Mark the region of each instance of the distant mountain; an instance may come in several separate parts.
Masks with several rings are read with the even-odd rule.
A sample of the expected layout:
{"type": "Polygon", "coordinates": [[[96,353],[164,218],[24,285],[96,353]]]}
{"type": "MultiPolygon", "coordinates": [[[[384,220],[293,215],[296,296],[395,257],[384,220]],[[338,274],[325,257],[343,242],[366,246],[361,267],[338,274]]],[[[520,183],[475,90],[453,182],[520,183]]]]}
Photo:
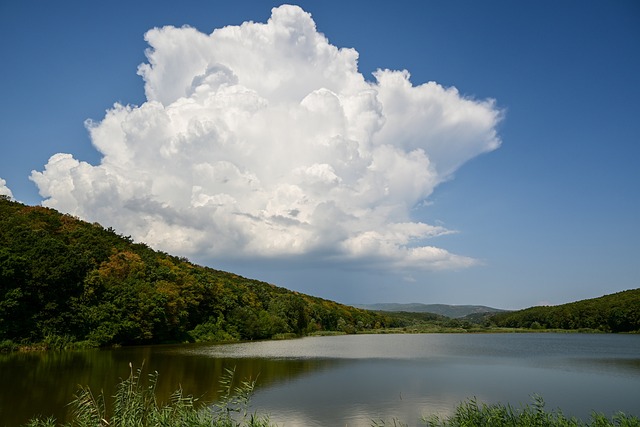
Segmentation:
{"type": "Polygon", "coordinates": [[[354,307],[375,311],[405,312],[426,313],[432,313],[437,314],[451,318],[462,318],[470,315],[505,312],[507,310],[498,309],[490,307],[478,305],[457,305],[435,304],[410,303],[406,304],[396,303],[377,303],[379,304],[357,305],[354,307]]]}

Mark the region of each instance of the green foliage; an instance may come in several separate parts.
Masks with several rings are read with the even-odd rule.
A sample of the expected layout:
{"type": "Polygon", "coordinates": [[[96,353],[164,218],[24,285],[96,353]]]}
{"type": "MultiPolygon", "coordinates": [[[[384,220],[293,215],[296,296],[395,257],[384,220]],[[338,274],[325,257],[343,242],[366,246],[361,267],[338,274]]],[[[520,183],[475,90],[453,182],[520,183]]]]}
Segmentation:
{"type": "MultiPolygon", "coordinates": [[[[260,417],[248,411],[251,396],[256,383],[249,380],[242,381],[239,386],[233,387],[234,370],[228,370],[220,380],[223,393],[221,399],[212,409],[192,396],[185,396],[180,388],[172,394],[169,404],[160,404],[156,399],[157,371],[148,375],[147,382],[143,381],[142,369],[133,370],[130,364],[131,370],[130,376],[119,384],[112,403],[112,410],[107,409],[104,393],[95,396],[89,387],[81,387],[70,405],[72,409],[72,420],[63,426],[70,427],[164,427],[182,426],[189,427],[242,427],[271,427],[267,417],[260,417]]],[[[35,418],[25,425],[29,427],[56,427],[56,420],[52,418],[44,419],[35,418]]]]}
{"type": "Polygon", "coordinates": [[[633,427],[640,427],[640,419],[620,413],[616,414],[610,419],[601,414],[592,414],[591,419],[585,422],[573,417],[567,418],[560,410],[548,412],[544,408],[544,400],[538,396],[534,396],[533,403],[518,410],[509,405],[497,404],[490,405],[477,403],[476,399],[471,399],[459,405],[452,416],[445,418],[441,418],[434,415],[423,418],[423,422],[430,427],[610,427],[618,426],[633,427]]]}
{"type": "Polygon", "coordinates": [[[6,339],[0,342],[0,352],[9,352],[16,351],[19,349],[19,345],[8,339],[6,339]]]}
{"type": "Polygon", "coordinates": [[[497,314],[490,317],[489,322],[500,327],[541,329],[596,330],[607,332],[635,332],[640,331],[640,289],[635,289],[604,296],[599,298],[590,299],[557,306],[545,306],[533,307],[519,311],[497,314]]]}
{"type": "MultiPolygon", "coordinates": [[[[445,332],[449,333],[462,332],[485,332],[489,329],[480,322],[471,320],[467,318],[449,318],[438,314],[423,312],[396,312],[382,311],[376,313],[385,317],[385,323],[390,328],[386,332],[421,333],[426,333],[445,332]]],[[[385,330],[377,332],[385,332],[385,330]]]]}
{"type": "MultiPolygon", "coordinates": [[[[63,426],[68,427],[171,427],[175,426],[204,427],[273,427],[268,418],[249,411],[251,397],[255,387],[255,380],[242,380],[238,386],[234,386],[234,370],[227,370],[219,381],[221,398],[211,407],[179,389],[174,392],[167,404],[160,404],[156,397],[157,372],[147,375],[147,381],[143,381],[142,369],[133,370],[132,365],[129,378],[121,381],[113,398],[112,409],[108,409],[104,394],[95,395],[88,387],[81,387],[71,403],[72,415],[71,421],[63,426]]],[[[479,404],[474,397],[458,405],[450,417],[424,416],[421,423],[429,427],[640,427],[640,418],[619,413],[610,418],[594,412],[589,420],[583,421],[574,417],[566,417],[560,410],[546,411],[543,399],[535,395],[532,404],[516,409],[510,405],[496,404],[479,404]]],[[[54,427],[58,424],[54,418],[43,419],[35,418],[26,423],[25,427],[54,427]]],[[[408,425],[395,418],[389,423],[383,420],[372,421],[372,427],[386,426],[403,427],[408,425]]]]}
{"type": "Polygon", "coordinates": [[[237,331],[233,330],[225,325],[225,321],[222,315],[221,315],[216,319],[212,317],[204,323],[199,324],[191,331],[189,331],[189,335],[196,341],[201,342],[230,342],[239,340],[240,338],[237,331]]]}
{"type": "Polygon", "coordinates": [[[0,351],[14,350],[16,344],[38,344],[38,348],[61,349],[74,347],[79,341],[84,346],[101,346],[174,342],[251,340],[332,332],[358,333],[376,330],[402,330],[410,332],[459,331],[482,331],[479,321],[488,326],[540,329],[586,329],[616,332],[640,331],[640,289],[556,307],[538,307],[476,319],[452,319],[429,313],[372,312],[297,293],[263,282],[192,264],[187,260],[156,251],[97,224],[90,224],[48,208],[28,206],[0,197],[0,351]]]}
{"type": "Polygon", "coordinates": [[[392,317],[293,292],[267,283],[192,264],[187,260],[159,252],[96,224],[90,224],[48,208],[26,206],[2,197],[0,201],[0,341],[2,350],[13,350],[11,343],[31,344],[39,342],[39,348],[62,349],[72,347],[77,341],[90,346],[101,346],[194,341],[229,341],[266,339],[285,336],[298,336],[325,331],[359,332],[375,328],[396,327],[404,324],[392,317]]]}

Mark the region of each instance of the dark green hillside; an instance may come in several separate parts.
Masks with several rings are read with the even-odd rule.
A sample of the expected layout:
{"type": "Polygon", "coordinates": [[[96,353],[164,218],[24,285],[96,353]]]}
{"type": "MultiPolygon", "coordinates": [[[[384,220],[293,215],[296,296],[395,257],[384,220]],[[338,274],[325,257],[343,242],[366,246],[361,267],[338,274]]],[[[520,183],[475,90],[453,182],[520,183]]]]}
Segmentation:
{"type": "Polygon", "coordinates": [[[512,312],[496,314],[490,318],[490,322],[500,327],[530,328],[537,329],[591,329],[609,332],[635,332],[640,331],[640,289],[634,289],[600,297],[556,306],[540,306],[512,312]]]}
{"type": "Polygon", "coordinates": [[[48,208],[28,206],[13,202],[3,195],[0,199],[0,340],[5,348],[14,343],[43,343],[55,348],[77,341],[94,346],[185,341],[214,341],[264,339],[282,335],[302,335],[318,331],[334,331],[355,332],[362,329],[399,326],[398,321],[386,316],[297,293],[266,283],[192,264],[186,260],[153,250],[144,244],[137,243],[97,224],[91,224],[48,208]]]}

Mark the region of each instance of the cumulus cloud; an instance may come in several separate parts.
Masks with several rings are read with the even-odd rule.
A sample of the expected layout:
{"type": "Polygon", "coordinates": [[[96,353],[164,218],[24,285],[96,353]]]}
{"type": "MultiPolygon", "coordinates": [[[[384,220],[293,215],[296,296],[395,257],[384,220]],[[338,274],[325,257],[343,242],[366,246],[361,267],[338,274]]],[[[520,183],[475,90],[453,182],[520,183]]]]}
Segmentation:
{"type": "Polygon", "coordinates": [[[6,182],[4,179],[0,178],[0,195],[7,196],[11,198],[13,198],[13,195],[11,190],[6,186],[6,182]]]}
{"type": "Polygon", "coordinates": [[[476,261],[424,243],[430,238],[450,233],[446,228],[413,221],[410,209],[425,202],[436,186],[449,178],[465,161],[501,145],[495,129],[501,115],[492,100],[472,100],[460,95],[455,88],[445,88],[433,82],[414,86],[407,71],[378,70],[369,82],[358,72],[356,50],[336,47],[318,30],[310,15],[295,5],[276,7],[267,23],[247,22],[239,26],[227,26],[206,35],[193,28],[158,27],[147,32],[147,61],[137,69],[145,84],[146,102],[139,106],[114,105],[100,122],[86,122],[93,145],[103,155],[100,165],[90,165],[62,152],[51,157],[43,171],[33,171],[31,176],[48,206],[94,221],[99,221],[152,246],[172,253],[209,259],[220,258],[312,256],[406,268],[442,269],[466,267],[476,261]]]}

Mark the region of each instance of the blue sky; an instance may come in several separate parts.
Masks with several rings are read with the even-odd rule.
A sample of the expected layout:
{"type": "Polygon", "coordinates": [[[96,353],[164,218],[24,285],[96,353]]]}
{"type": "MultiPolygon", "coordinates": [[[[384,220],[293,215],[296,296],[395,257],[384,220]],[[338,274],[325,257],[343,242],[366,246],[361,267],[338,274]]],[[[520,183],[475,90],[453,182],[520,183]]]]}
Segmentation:
{"type": "MultiPolygon", "coordinates": [[[[289,64],[288,52],[267,40],[260,52],[248,49],[236,58],[220,48],[205,68],[192,75],[180,68],[210,54],[189,48],[216,29],[249,21],[264,25],[280,3],[268,1],[206,2],[126,1],[52,3],[43,1],[0,1],[0,175],[15,199],[29,204],[44,204],[117,229],[171,253],[183,254],[195,261],[343,303],[418,302],[487,305],[511,309],[546,303],[552,305],[640,287],[640,6],[634,1],[567,1],[567,2],[311,2],[294,3],[309,15],[326,42],[342,52],[333,64],[345,69],[317,76],[322,81],[314,90],[329,87],[301,103],[309,111],[324,111],[335,96],[346,106],[353,91],[375,90],[385,123],[361,138],[364,130],[350,122],[355,141],[394,147],[393,156],[367,151],[356,166],[341,173],[330,158],[308,167],[309,158],[337,155],[300,146],[300,154],[289,162],[269,159],[270,169],[256,159],[207,148],[213,159],[224,157],[238,180],[259,179],[263,204],[245,195],[245,186],[223,194],[235,199],[233,217],[205,207],[231,205],[211,188],[208,192],[191,182],[193,209],[181,204],[178,189],[167,189],[171,182],[185,179],[184,170],[172,170],[172,163],[161,164],[152,152],[147,158],[140,138],[134,156],[114,151],[105,111],[114,111],[114,103],[133,106],[119,115],[139,126],[153,122],[154,115],[177,100],[170,73],[193,82],[215,77],[249,90],[271,105],[296,99],[295,85],[307,88],[302,60],[289,64]],[[414,122],[398,124],[388,111],[404,98],[372,75],[376,70],[408,70],[410,85],[404,112],[436,105],[454,115],[461,112],[460,127],[430,134],[440,123],[418,115],[414,122]],[[149,62],[144,34],[154,27],[187,25],[198,31],[157,32],[156,65],[144,78],[137,74],[138,65],[149,62]],[[342,195],[341,184],[386,182],[391,195],[368,195],[365,200],[342,195]],[[422,136],[437,144],[437,137],[461,145],[434,154],[425,147],[421,158],[411,154],[422,136]],[[300,200],[335,209],[309,212],[308,227],[287,227],[306,215],[300,200]],[[267,175],[271,169],[289,170],[308,186],[267,175]],[[265,63],[264,80],[245,63],[254,56],[265,63]],[[291,80],[275,91],[267,85],[292,71],[291,80]],[[346,48],[357,50],[357,73],[347,67],[353,59],[346,48]],[[186,40],[178,53],[170,52],[175,36],[186,40]],[[404,190],[414,184],[399,175],[414,174],[417,189],[411,194],[404,190]],[[432,80],[436,85],[423,99],[419,87],[432,80]],[[241,226],[256,228],[240,237],[228,231],[241,226]],[[125,198],[127,183],[146,182],[125,198]],[[422,177],[418,165],[436,165],[434,170],[422,177]],[[56,165],[48,159],[57,153],[69,153],[56,165]],[[458,95],[447,92],[446,101],[437,93],[455,86],[458,95]],[[241,216],[254,222],[226,223],[241,216]],[[383,171],[370,175],[372,161],[383,171]],[[150,97],[163,104],[154,111],[150,97]],[[91,137],[84,121],[93,120],[91,137]],[[445,171],[442,165],[452,161],[456,166],[445,171]],[[363,77],[352,86],[345,79],[363,77]]],[[[275,111],[261,118],[269,124],[269,144],[298,144],[291,135],[311,127],[318,137],[327,129],[314,129],[313,119],[303,125],[290,117],[300,117],[294,108],[281,117],[275,111]]],[[[228,139],[217,140],[220,145],[265,132],[252,122],[228,139]]],[[[174,162],[184,169],[193,165],[174,138],[171,143],[174,162]]],[[[282,26],[307,23],[304,13],[281,13],[282,26]]],[[[298,152],[289,145],[266,153],[298,152]]],[[[305,56],[305,47],[296,47],[297,59],[305,56]]],[[[155,153],[170,148],[145,146],[155,153]]]]}

